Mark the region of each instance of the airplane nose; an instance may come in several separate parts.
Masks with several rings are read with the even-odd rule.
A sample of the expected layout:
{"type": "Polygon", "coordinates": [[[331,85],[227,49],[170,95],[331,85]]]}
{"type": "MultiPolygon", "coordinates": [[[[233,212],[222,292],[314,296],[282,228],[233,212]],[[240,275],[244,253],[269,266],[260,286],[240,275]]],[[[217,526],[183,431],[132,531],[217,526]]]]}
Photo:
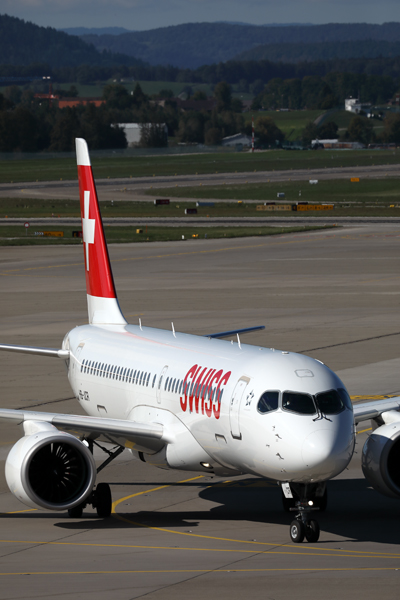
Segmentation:
{"type": "Polygon", "coordinates": [[[302,448],[302,458],[306,466],[310,471],[314,477],[323,477],[330,478],[340,473],[347,465],[350,459],[351,455],[349,448],[349,441],[335,431],[328,429],[322,429],[312,433],[304,440],[302,448]]]}

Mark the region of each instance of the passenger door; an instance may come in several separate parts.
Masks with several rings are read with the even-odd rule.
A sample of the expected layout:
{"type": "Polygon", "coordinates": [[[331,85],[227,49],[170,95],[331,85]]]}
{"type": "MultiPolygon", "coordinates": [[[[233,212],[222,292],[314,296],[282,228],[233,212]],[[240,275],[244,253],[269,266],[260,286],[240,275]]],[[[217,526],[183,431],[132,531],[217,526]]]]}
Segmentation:
{"type": "Polygon", "coordinates": [[[229,409],[229,415],[231,434],[233,438],[241,440],[242,438],[240,427],[240,406],[243,395],[246,388],[250,380],[248,377],[242,376],[237,383],[234,389],[231,399],[229,409]]]}

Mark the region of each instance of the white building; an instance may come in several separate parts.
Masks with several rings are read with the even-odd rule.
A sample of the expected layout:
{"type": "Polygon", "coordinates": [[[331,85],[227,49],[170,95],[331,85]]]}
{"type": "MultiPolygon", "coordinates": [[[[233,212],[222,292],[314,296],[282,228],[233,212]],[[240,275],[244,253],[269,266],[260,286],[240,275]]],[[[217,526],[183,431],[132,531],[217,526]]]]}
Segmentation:
{"type": "MultiPolygon", "coordinates": [[[[141,133],[142,127],[151,127],[152,124],[132,123],[118,123],[112,127],[117,127],[123,130],[125,134],[127,141],[128,147],[136,146],[140,143],[141,133]]],[[[167,125],[164,123],[159,125],[164,128],[165,135],[168,136],[168,130],[167,125]]]]}
{"type": "Polygon", "coordinates": [[[235,146],[239,144],[243,145],[244,146],[251,146],[252,139],[251,137],[244,134],[239,133],[234,135],[223,138],[221,142],[222,146],[235,146]]]}
{"type": "Polygon", "coordinates": [[[358,98],[354,98],[350,97],[350,98],[345,99],[345,110],[353,113],[358,114],[363,111],[367,111],[370,109],[371,105],[370,103],[361,103],[358,98]]]}

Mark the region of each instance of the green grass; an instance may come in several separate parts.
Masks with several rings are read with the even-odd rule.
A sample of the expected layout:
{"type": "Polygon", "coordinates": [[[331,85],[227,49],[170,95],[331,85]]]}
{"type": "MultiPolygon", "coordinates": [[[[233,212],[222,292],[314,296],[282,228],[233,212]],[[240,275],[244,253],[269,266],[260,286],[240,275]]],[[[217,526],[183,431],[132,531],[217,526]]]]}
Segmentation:
{"type": "MultiPolygon", "coordinates": [[[[400,200],[400,180],[385,178],[383,179],[360,179],[359,183],[354,183],[349,180],[321,180],[317,185],[312,185],[305,181],[301,182],[297,181],[275,182],[260,184],[227,185],[167,188],[146,191],[146,194],[173,198],[178,202],[180,197],[209,200],[224,200],[243,201],[243,204],[227,203],[225,210],[229,212],[229,216],[295,216],[299,217],[310,216],[373,216],[400,216],[397,205],[400,200]],[[246,201],[273,202],[277,200],[277,193],[285,192],[285,201],[292,203],[304,201],[314,204],[322,203],[335,204],[335,210],[330,213],[324,211],[316,212],[256,212],[256,204],[246,204],[246,201]]],[[[205,211],[212,216],[222,216],[223,204],[217,204],[215,208],[199,208],[199,212],[205,211]]]]}
{"type": "MultiPolygon", "coordinates": [[[[354,175],[357,175],[356,166],[400,164],[400,150],[322,151],[292,151],[278,150],[257,153],[225,152],[209,154],[195,154],[154,156],[136,156],[92,157],[93,170],[96,178],[116,178],[148,176],[164,176],[243,172],[301,169],[309,169],[337,167],[355,167],[354,175]]],[[[39,181],[77,180],[76,162],[74,158],[52,158],[45,160],[30,159],[24,160],[0,160],[0,183],[39,181]]]]}
{"type": "Polygon", "coordinates": [[[283,132],[287,141],[293,141],[300,140],[301,138],[304,127],[311,121],[313,122],[316,118],[323,114],[324,110],[306,110],[304,111],[292,111],[288,112],[274,111],[266,111],[260,114],[271,117],[275,123],[283,132]]]}
{"type": "MultiPolygon", "coordinates": [[[[152,202],[128,201],[101,202],[101,210],[104,218],[148,218],[150,225],[152,218],[185,218],[184,212],[185,208],[196,208],[196,200],[216,200],[215,207],[198,207],[198,217],[286,217],[290,216],[300,218],[308,217],[345,216],[380,216],[385,217],[400,216],[398,205],[400,201],[400,179],[361,179],[359,183],[353,183],[348,180],[322,180],[316,185],[311,185],[307,182],[289,181],[252,184],[180,187],[149,189],[145,192],[150,196],[171,198],[170,205],[155,206],[152,202]],[[287,204],[305,201],[313,204],[330,203],[336,204],[334,211],[275,212],[257,211],[257,203],[275,202],[279,192],[284,192],[287,204]],[[193,202],[180,202],[179,198],[193,198],[193,202]]],[[[35,217],[39,218],[58,217],[80,217],[79,200],[45,200],[38,198],[0,198],[0,217],[29,219],[35,217]]]]}
{"type": "MultiPolygon", "coordinates": [[[[305,226],[279,227],[222,227],[196,228],[196,226],[170,227],[142,227],[142,233],[136,233],[136,227],[106,226],[105,232],[108,243],[136,243],[162,241],[189,241],[195,243],[197,239],[235,238],[240,237],[259,237],[320,229],[325,227],[315,226],[311,227],[305,226]]],[[[41,245],[82,245],[82,240],[78,238],[72,238],[72,231],[80,228],[74,227],[57,227],[49,226],[45,228],[32,228],[26,236],[22,230],[24,226],[12,225],[0,226],[0,246],[41,245]],[[64,231],[64,238],[44,238],[33,233],[43,231],[64,231]]]]}

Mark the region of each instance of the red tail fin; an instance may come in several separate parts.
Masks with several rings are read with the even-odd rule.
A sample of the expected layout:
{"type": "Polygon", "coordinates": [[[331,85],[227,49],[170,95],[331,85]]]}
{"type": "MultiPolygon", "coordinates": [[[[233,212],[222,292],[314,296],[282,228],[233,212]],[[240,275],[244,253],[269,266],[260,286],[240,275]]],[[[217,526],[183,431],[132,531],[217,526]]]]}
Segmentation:
{"type": "Polygon", "coordinates": [[[120,310],[116,294],[110,262],[103,227],[87,144],[84,139],[76,139],[76,148],[80,197],[81,214],[83,235],[87,294],[89,318],[89,323],[110,323],[125,324],[126,322],[120,310]]]}

